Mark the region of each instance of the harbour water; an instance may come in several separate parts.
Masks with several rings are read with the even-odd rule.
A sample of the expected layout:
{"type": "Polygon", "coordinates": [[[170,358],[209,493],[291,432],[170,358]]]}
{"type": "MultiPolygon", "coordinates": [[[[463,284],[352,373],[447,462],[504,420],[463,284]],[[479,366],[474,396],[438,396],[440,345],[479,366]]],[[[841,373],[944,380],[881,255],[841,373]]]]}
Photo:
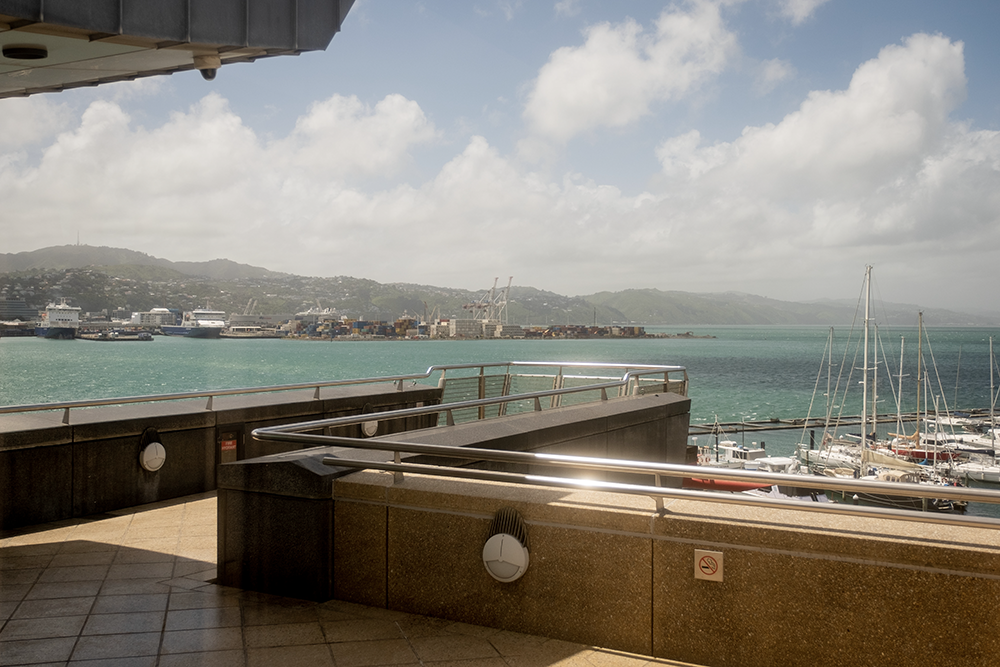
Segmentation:
{"type": "MultiPolygon", "coordinates": [[[[825,327],[698,327],[694,334],[713,338],[665,338],[561,340],[476,340],[310,341],[270,339],[235,339],[201,340],[161,336],[148,343],[123,345],[82,340],[58,341],[29,338],[0,338],[0,406],[356,378],[423,372],[433,364],[505,361],[578,361],[683,365],[689,372],[693,422],[790,419],[824,414],[827,364],[823,356],[830,330],[825,327]],[[815,405],[810,408],[821,372],[815,405]]],[[[1000,335],[1000,328],[928,328],[922,354],[931,379],[931,409],[936,396],[941,410],[988,408],[990,391],[989,337],[1000,335]]],[[[860,414],[861,393],[854,385],[844,397],[845,386],[861,382],[860,355],[855,359],[858,335],[834,329],[834,385],[838,373],[843,377],[837,398],[845,398],[843,414],[860,414]]],[[[900,338],[904,336],[903,410],[915,409],[916,329],[879,333],[895,384],[898,380],[900,338]]],[[[895,413],[895,401],[886,379],[890,372],[880,363],[879,412],[895,413]]],[[[684,331],[675,327],[662,332],[684,331]]]]}
{"type": "MultiPolygon", "coordinates": [[[[288,384],[425,372],[431,365],[515,361],[575,361],[680,365],[688,368],[693,423],[821,417],[826,413],[826,376],[831,362],[824,360],[830,329],[826,327],[733,326],[648,328],[648,332],[672,333],[693,329],[695,334],[714,338],[664,338],[560,340],[465,340],[321,341],[266,339],[193,339],[159,336],[152,342],[123,345],[83,340],[63,341],[28,338],[0,338],[0,405],[19,405],[87,399],[288,384]]],[[[927,406],[952,410],[990,408],[990,337],[1000,335],[1000,328],[929,328],[922,352],[932,388],[927,406]]],[[[832,391],[835,414],[858,415],[861,410],[859,334],[846,328],[834,330],[832,387],[841,375],[840,391],[832,391]]],[[[894,384],[899,382],[900,339],[904,338],[903,411],[915,410],[916,328],[891,332],[880,330],[880,358],[888,359],[894,384]]],[[[728,435],[748,445],[763,440],[770,455],[788,455],[809,436],[800,429],[728,435]]],[[[895,413],[897,404],[886,378],[891,373],[880,363],[878,412],[895,413]]],[[[994,378],[1000,384],[1000,371],[994,370],[994,378]]],[[[880,427],[880,435],[894,427],[880,427]]],[[[701,436],[704,445],[711,436],[701,436]]]]}

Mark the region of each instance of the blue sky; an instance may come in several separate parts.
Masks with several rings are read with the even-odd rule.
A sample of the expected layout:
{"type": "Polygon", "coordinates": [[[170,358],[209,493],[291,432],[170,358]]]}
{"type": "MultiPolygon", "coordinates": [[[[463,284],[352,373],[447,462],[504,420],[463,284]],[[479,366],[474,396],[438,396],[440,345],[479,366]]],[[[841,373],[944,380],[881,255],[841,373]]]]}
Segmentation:
{"type": "Polygon", "coordinates": [[[709,0],[674,2],[358,0],[327,51],[223,67],[211,83],[192,73],[0,102],[0,178],[2,253],[80,242],[135,249],[172,260],[227,258],[280,271],[481,289],[496,277],[569,295],[637,288],[706,292],[741,291],[784,300],[857,297],[866,264],[872,264],[884,300],[977,311],[1000,311],[995,279],[1000,253],[1000,42],[992,33],[1000,23],[1000,3],[983,1],[709,0]]]}

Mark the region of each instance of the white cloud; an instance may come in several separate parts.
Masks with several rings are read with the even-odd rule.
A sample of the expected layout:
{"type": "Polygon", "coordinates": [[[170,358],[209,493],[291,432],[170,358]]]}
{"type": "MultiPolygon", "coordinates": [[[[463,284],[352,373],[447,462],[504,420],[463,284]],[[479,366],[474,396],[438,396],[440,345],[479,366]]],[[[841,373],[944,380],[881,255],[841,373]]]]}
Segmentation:
{"type": "Polygon", "coordinates": [[[579,0],[557,0],[554,6],[555,13],[558,15],[571,17],[579,14],[580,12],[579,0]]]}
{"type": "Polygon", "coordinates": [[[37,95],[31,97],[6,99],[2,101],[3,112],[0,116],[0,151],[7,151],[19,149],[35,144],[68,126],[73,120],[72,113],[67,105],[54,102],[51,96],[37,95]]]}
{"type": "Polygon", "coordinates": [[[794,77],[796,73],[794,66],[790,63],[784,60],[778,59],[771,59],[760,64],[755,79],[754,89],[758,95],[765,95],[773,91],[777,85],[794,77]]]}
{"type": "Polygon", "coordinates": [[[658,149],[672,210],[681,212],[675,228],[686,242],[707,246],[720,255],[740,256],[747,279],[774,269],[754,267],[754,261],[773,263],[776,258],[804,275],[816,274],[815,258],[823,256],[834,272],[839,262],[857,267],[873,255],[892,261],[907,255],[912,263],[898,269],[917,278],[925,262],[952,261],[962,265],[969,279],[982,280],[987,275],[952,255],[997,248],[1000,211],[1000,137],[996,132],[974,132],[947,119],[965,96],[963,45],[940,36],[917,34],[900,45],[883,48],[878,57],[859,66],[845,91],[813,91],[797,110],[775,124],[746,128],[737,140],[701,147],[699,133],[692,132],[667,140],[658,149]],[[803,249],[802,259],[793,251],[782,257],[783,247],[803,249]]]}
{"type": "Polygon", "coordinates": [[[341,178],[359,173],[367,175],[387,175],[395,173],[408,161],[410,149],[415,145],[431,141],[438,135],[417,103],[393,93],[377,103],[373,109],[365,106],[358,98],[335,95],[327,100],[312,104],[305,117],[300,118],[292,135],[279,146],[281,152],[294,159],[294,167],[316,171],[315,177],[323,178],[341,178]]]}
{"type": "Polygon", "coordinates": [[[583,46],[561,48],[555,51],[540,71],[528,96],[524,117],[533,132],[547,139],[563,143],[579,133],[602,127],[622,127],[648,114],[653,103],[679,100],[722,71],[736,48],[736,37],[723,26],[717,2],[697,0],[683,8],[666,8],[657,19],[655,29],[648,31],[632,19],[616,24],[604,23],[588,28],[583,46]]]}
{"type": "Polygon", "coordinates": [[[795,25],[800,25],[811,17],[819,7],[830,0],[778,0],[781,14],[788,19],[795,25]]]}
{"type": "Polygon", "coordinates": [[[775,123],[748,128],[731,141],[705,145],[697,129],[662,141],[657,151],[663,171],[650,191],[632,195],[574,172],[558,179],[530,171],[481,136],[474,136],[426,182],[398,184],[382,175],[404,173],[415,148],[436,140],[436,132],[417,102],[392,94],[371,108],[350,97],[335,96],[311,106],[286,136],[271,140],[256,135],[219,95],[211,95],[155,128],[139,128],[120,105],[107,101],[91,103],[76,127],[49,140],[37,165],[0,159],[0,186],[5,252],[75,241],[78,229],[84,243],[127,247],[179,261],[222,257],[305,275],[352,275],[377,279],[476,288],[493,276],[515,275],[515,282],[569,294],[638,287],[700,291],[741,289],[779,298],[803,299],[830,294],[831,281],[855,287],[866,262],[890,267],[914,283],[912,297],[886,293],[888,300],[927,299],[958,305],[945,290],[970,293],[993,284],[1000,227],[1000,133],[975,130],[948,119],[965,94],[963,46],[940,36],[915,35],[860,66],[844,90],[812,92],[792,114],[775,123]],[[948,277],[928,283],[928,268],[942,266],[948,277]]]}

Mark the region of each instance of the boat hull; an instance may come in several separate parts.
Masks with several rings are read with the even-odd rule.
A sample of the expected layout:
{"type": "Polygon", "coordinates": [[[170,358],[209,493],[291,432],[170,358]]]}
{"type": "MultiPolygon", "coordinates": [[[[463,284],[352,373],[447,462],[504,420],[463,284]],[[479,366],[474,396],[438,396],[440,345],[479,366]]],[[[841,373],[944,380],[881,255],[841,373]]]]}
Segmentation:
{"type": "Polygon", "coordinates": [[[35,327],[35,336],[50,339],[67,340],[77,338],[77,328],[71,327],[35,327]]]}
{"type": "Polygon", "coordinates": [[[162,326],[161,329],[165,335],[195,338],[220,338],[223,328],[207,327],[167,326],[162,326]]]}
{"type": "Polygon", "coordinates": [[[860,504],[886,508],[936,512],[952,512],[957,509],[951,500],[881,494],[847,492],[829,489],[824,492],[828,498],[835,502],[847,504],[860,504]],[[854,496],[857,496],[857,502],[855,502],[854,496]]]}

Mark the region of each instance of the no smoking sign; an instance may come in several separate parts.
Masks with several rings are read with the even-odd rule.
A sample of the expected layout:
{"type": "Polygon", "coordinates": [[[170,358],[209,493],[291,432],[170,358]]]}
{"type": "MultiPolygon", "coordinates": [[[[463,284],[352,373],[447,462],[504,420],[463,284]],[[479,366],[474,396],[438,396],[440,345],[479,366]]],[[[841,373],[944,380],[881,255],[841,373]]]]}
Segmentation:
{"type": "Polygon", "coordinates": [[[723,553],[717,551],[695,550],[694,555],[694,575],[696,579],[721,582],[723,581],[723,553]]]}

